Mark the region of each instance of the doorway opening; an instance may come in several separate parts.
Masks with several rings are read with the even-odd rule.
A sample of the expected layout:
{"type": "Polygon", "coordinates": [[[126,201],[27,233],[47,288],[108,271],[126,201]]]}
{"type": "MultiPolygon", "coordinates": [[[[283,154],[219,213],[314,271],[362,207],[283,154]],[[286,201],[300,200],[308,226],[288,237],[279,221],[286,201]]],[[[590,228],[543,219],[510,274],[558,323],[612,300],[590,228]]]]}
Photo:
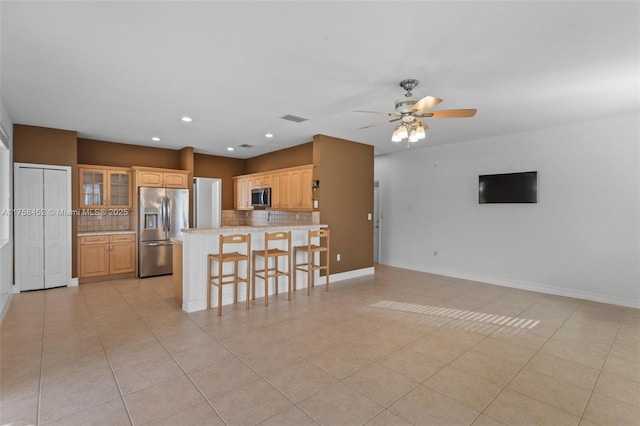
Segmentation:
{"type": "Polygon", "coordinates": [[[380,259],[380,228],[381,224],[380,199],[380,181],[376,180],[374,183],[374,194],[373,199],[374,203],[373,232],[374,232],[373,239],[373,260],[374,264],[379,263],[380,259]]]}

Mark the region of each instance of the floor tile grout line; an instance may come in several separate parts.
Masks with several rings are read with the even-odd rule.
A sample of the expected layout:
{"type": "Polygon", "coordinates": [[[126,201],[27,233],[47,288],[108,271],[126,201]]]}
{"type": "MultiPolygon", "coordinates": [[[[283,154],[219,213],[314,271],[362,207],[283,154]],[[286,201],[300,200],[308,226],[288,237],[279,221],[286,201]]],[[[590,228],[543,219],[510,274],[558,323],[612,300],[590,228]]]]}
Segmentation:
{"type": "Polygon", "coordinates": [[[40,370],[38,390],[38,399],[36,419],[36,423],[37,425],[41,424],[42,406],[42,386],[43,376],[44,360],[45,338],[46,314],[46,308],[47,294],[45,290],[43,299],[42,330],[41,343],[40,366],[40,370]]]}
{"type": "MultiPolygon", "coordinates": [[[[581,301],[579,306],[575,307],[571,306],[574,311],[559,324],[561,325],[555,325],[559,323],[554,322],[555,331],[549,334],[545,332],[539,336],[544,337],[544,334],[548,334],[546,339],[539,339],[544,341],[533,354],[530,358],[523,363],[521,368],[515,374],[504,386],[501,392],[512,383],[520,372],[528,366],[531,365],[531,361],[533,357],[542,352],[544,345],[548,343],[554,336],[563,337],[558,334],[563,326],[568,324],[568,322],[575,320],[581,319],[583,317],[578,315],[580,308],[585,305],[585,301],[581,301]]],[[[615,334],[611,340],[609,341],[609,345],[608,349],[604,358],[604,363],[599,369],[598,376],[592,388],[589,398],[590,400],[595,392],[595,386],[597,386],[598,381],[601,377],[601,375],[604,371],[604,365],[609,358],[613,355],[613,348],[617,341],[617,336],[621,336],[621,330],[623,325],[621,321],[617,319],[617,326],[615,329],[615,334]]],[[[43,345],[40,349],[40,359],[41,367],[39,380],[40,378],[39,397],[39,404],[40,402],[40,397],[43,395],[40,393],[42,389],[43,379],[44,376],[42,367],[44,362],[46,359],[46,353],[44,350],[44,336],[43,338],[43,345]]],[[[256,328],[258,323],[257,324],[256,320],[260,320],[256,317],[252,318],[241,316],[236,317],[240,322],[244,322],[249,329],[257,331],[260,329],[256,328]]],[[[357,315],[363,318],[367,315],[360,315],[355,312],[355,310],[358,306],[357,302],[349,300],[349,303],[345,304],[344,307],[352,311],[350,317],[354,319],[357,315]]],[[[194,319],[188,318],[193,322],[202,330],[208,325],[204,322],[202,326],[194,319]]],[[[58,306],[55,299],[49,298],[47,300],[49,303],[48,307],[52,301],[54,305],[58,306]]],[[[487,335],[482,341],[490,337],[496,337],[495,331],[494,333],[487,335]]],[[[104,344],[105,341],[101,339],[102,345],[102,351],[106,351],[104,344]]],[[[587,314],[592,313],[597,314],[597,311],[586,311],[583,313],[587,314]]],[[[587,402],[583,411],[582,415],[583,415],[590,402],[587,402]]],[[[341,379],[337,379],[342,382],[343,382],[349,386],[349,384],[345,382],[346,378],[341,379]]],[[[499,392],[494,399],[489,404],[485,409],[501,394],[499,392]]],[[[214,340],[218,341],[218,339],[211,333],[209,333],[214,340]]],[[[445,365],[445,367],[448,365],[452,365],[453,362],[455,362],[455,358],[454,360],[445,365]]],[[[380,363],[380,359],[376,359],[376,360],[372,362],[380,363]]],[[[111,369],[113,372],[113,367],[110,362],[110,360],[108,357],[111,369]]],[[[386,295],[390,294],[388,292],[384,292],[380,294],[386,295]]],[[[235,358],[240,358],[240,356],[234,353],[235,358]]],[[[471,349],[466,349],[464,353],[468,353],[471,349]]],[[[155,333],[152,333],[155,338],[159,340],[155,333]]],[[[559,308],[557,312],[561,312],[564,310],[559,308]]],[[[569,343],[574,343],[574,340],[570,339],[569,343]]],[[[530,344],[525,346],[533,349],[530,344]]],[[[47,335],[47,331],[45,327],[44,334],[47,335]]],[[[515,345],[520,346],[518,341],[518,343],[512,343],[515,345]]],[[[556,306],[552,306],[552,310],[555,310],[556,306]]],[[[139,314],[138,316],[137,311],[136,312],[138,318],[142,318],[139,314]]],[[[314,308],[316,308],[320,305],[313,305],[314,308]]],[[[312,361],[304,357],[301,358],[308,360],[306,361],[312,361]]],[[[514,391],[520,394],[523,392],[514,391]]],[[[538,301],[539,302],[543,301],[540,298],[538,301]]],[[[409,342],[404,344],[407,345],[411,343],[409,342]]],[[[47,321],[45,315],[44,321],[47,321]]],[[[280,344],[280,341],[274,343],[280,344]]],[[[558,357],[561,359],[565,359],[566,358],[558,357]]],[[[262,377],[262,374],[257,373],[262,377]]],[[[543,404],[547,404],[543,401],[542,402],[543,404]]],[[[168,299],[163,297],[166,301],[168,299]]],[[[166,351],[166,346],[163,346],[165,349],[166,351]]],[[[172,355],[174,353],[168,352],[172,355]]],[[[316,366],[320,369],[322,367],[316,366]]],[[[129,306],[133,306],[130,303],[129,306]]],[[[377,322],[379,318],[376,318],[377,322]]],[[[149,324],[146,321],[145,324],[149,324]]],[[[352,371],[350,374],[354,374],[352,371]]],[[[126,301],[129,302],[129,299],[126,301]]],[[[478,344],[482,342],[478,342],[478,344]]],[[[398,348],[396,351],[400,349],[398,348]]],[[[120,394],[121,392],[119,388],[120,394]]],[[[287,319],[290,320],[290,318],[287,319]]],[[[384,409],[387,410],[387,408],[384,409]]],[[[560,306],[562,305],[557,305],[560,306]]],[[[442,328],[444,327],[439,327],[442,328]]],[[[551,331],[553,330],[548,330],[551,331]]],[[[503,340],[505,339],[500,339],[503,340]]],[[[504,340],[507,341],[509,340],[504,340]]],[[[624,377],[626,376],[621,376],[624,377]]],[[[117,379],[116,382],[117,384],[117,379]]],[[[296,405],[298,404],[293,404],[296,405]]],[[[173,309],[173,305],[172,306],[173,309]]]]}
{"type": "MultiPolygon", "coordinates": [[[[226,426],[228,424],[221,415],[210,402],[176,359],[173,354],[165,345],[159,337],[135,308],[122,294],[116,287],[116,290],[123,298],[136,315],[145,325],[158,342],[168,354],[184,374],[184,375],[221,420],[223,421],[226,426]]],[[[132,416],[126,403],[126,399],[120,388],[118,383],[118,388],[119,390],[128,415],[132,425],[134,424],[132,416]]],[[[177,412],[169,414],[168,416],[162,419],[156,419],[159,421],[171,417],[171,416],[196,406],[201,402],[198,403],[177,412]]],[[[181,316],[194,324],[199,328],[201,327],[181,311],[180,310],[181,316]]],[[[171,380],[174,379],[167,379],[167,380],[136,390],[136,392],[171,380]]],[[[115,372],[113,369],[112,371],[115,379],[115,372]]]]}
{"type": "MultiPolygon", "coordinates": [[[[503,387],[500,391],[483,409],[478,417],[483,414],[487,409],[508,387],[513,381],[524,369],[529,363],[542,349],[547,342],[549,342],[556,333],[573,315],[584,303],[583,299],[580,304],[573,310],[571,315],[566,318],[545,341],[529,358],[515,374],[511,378],[503,387]]],[[[516,390],[512,390],[518,393],[526,396],[544,404],[551,406],[551,405],[543,401],[541,401],[528,395],[523,394],[516,390]]],[[[567,411],[561,409],[563,412],[567,411]]],[[[579,422],[582,420],[579,418],[579,422]]]]}
{"type": "MultiPolygon", "coordinates": [[[[284,397],[290,401],[292,405],[296,404],[291,400],[263,377],[260,373],[255,370],[243,360],[233,351],[226,345],[199,324],[190,318],[182,312],[182,316],[184,317],[197,326],[197,328],[204,332],[230,352],[235,358],[256,373],[260,378],[264,380],[284,397]]],[[[182,367],[173,354],[164,344],[159,337],[153,331],[149,326],[151,332],[162,346],[166,350],[173,360],[183,372],[187,378],[198,391],[203,398],[212,409],[225,424],[226,426],[228,424],[220,412],[215,408],[210,400],[206,397],[202,391],[192,379],[187,371],[182,367]]],[[[291,407],[291,405],[279,412],[279,413],[291,407]]],[[[143,318],[139,316],[142,321],[146,323],[143,318]]],[[[232,389],[224,393],[226,393],[235,390],[232,389]]],[[[137,310],[135,315],[138,315],[137,310]]],[[[245,384],[238,386],[239,387],[245,384]]]]}
{"type": "MultiPolygon", "coordinates": [[[[205,331],[209,335],[226,349],[239,361],[254,372],[258,377],[266,382],[278,392],[292,404],[269,417],[261,420],[259,423],[262,423],[270,418],[275,416],[288,409],[292,406],[297,406],[297,404],[288,397],[281,391],[270,382],[258,371],[252,367],[241,358],[238,354],[233,351],[225,344],[205,329],[201,327],[201,330],[205,331]]],[[[225,423],[228,424],[223,418],[221,414],[217,412],[210,401],[204,397],[207,401],[225,423]]],[[[223,393],[230,392],[238,388],[234,388],[223,393]]],[[[239,387],[244,386],[245,384],[238,386],[239,387]]],[[[253,328],[246,324],[249,327],[253,330],[253,328]]],[[[280,343],[274,343],[278,345],[280,343]]],[[[194,386],[196,386],[194,382],[194,386]]]]}
{"type": "MultiPolygon", "coordinates": [[[[123,393],[119,382],[116,377],[114,368],[110,358],[103,338],[100,334],[96,322],[92,319],[92,324],[100,341],[104,354],[110,369],[110,371],[116,386],[122,403],[125,409],[128,418],[131,425],[134,425],[133,419],[123,393]]],[[[122,297],[121,293],[117,289],[112,283],[111,285],[118,294],[122,297]]],[[[87,304],[86,299],[84,292],[80,292],[85,300],[85,304],[87,304]]]]}
{"type": "MultiPolygon", "coordinates": [[[[618,323],[617,329],[615,334],[610,344],[601,367],[598,372],[596,379],[593,384],[590,394],[584,407],[581,413],[580,417],[581,421],[583,419],[590,402],[593,397],[594,393],[599,381],[603,371],[616,339],[620,331],[622,324],[622,318],[618,323]]],[[[625,316],[627,311],[625,307],[625,316]]]]}
{"type": "MultiPolygon", "coordinates": [[[[311,398],[316,394],[336,383],[342,383],[353,389],[350,385],[337,377],[326,371],[309,359],[303,354],[292,351],[291,352],[295,354],[305,361],[316,367],[336,380],[337,381],[324,386],[298,402],[293,401],[282,392],[261,373],[253,368],[242,359],[239,354],[237,354],[221,341],[217,341],[224,346],[228,350],[240,361],[257,374],[260,378],[264,380],[284,397],[289,400],[292,404],[303,412],[317,423],[321,424],[319,420],[315,418],[312,414],[307,412],[301,407],[298,404],[303,401],[311,398]]],[[[356,389],[354,389],[356,391],[383,408],[382,412],[387,408],[356,389]]],[[[270,418],[276,416],[280,413],[290,408],[290,406],[269,417],[270,418]]],[[[273,343],[279,346],[286,350],[290,350],[280,344],[280,342],[273,343]]],[[[345,344],[356,339],[353,338],[341,344],[345,344]]],[[[261,423],[269,419],[267,418],[260,421],[261,423]]],[[[246,323],[244,324],[253,329],[255,329],[246,323]]],[[[357,370],[358,371],[367,367],[365,366],[357,370]]],[[[298,316],[303,316],[302,314],[298,316]]],[[[371,419],[366,420],[370,421],[371,419]]]]}

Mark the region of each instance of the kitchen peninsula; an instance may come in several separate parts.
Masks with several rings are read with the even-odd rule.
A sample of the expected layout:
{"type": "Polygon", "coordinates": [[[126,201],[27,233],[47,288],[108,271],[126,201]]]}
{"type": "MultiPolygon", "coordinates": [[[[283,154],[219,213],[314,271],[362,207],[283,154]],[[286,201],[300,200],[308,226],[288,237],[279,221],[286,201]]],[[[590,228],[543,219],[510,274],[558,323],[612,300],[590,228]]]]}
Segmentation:
{"type": "MultiPolygon", "coordinates": [[[[291,231],[291,246],[299,246],[307,244],[308,231],[327,227],[327,225],[312,224],[310,225],[283,225],[261,226],[225,226],[218,228],[191,228],[182,230],[183,236],[181,241],[176,241],[176,252],[182,244],[182,252],[174,255],[174,271],[179,271],[182,267],[182,310],[189,313],[206,309],[207,281],[207,255],[218,251],[219,236],[234,234],[251,234],[251,250],[264,250],[264,232],[291,231]],[[182,265],[176,265],[180,260],[182,261],[182,265]]],[[[233,286],[223,286],[222,305],[233,304],[233,286]]],[[[303,273],[299,273],[297,281],[297,289],[306,288],[307,284],[307,276],[303,273]]],[[[259,284],[256,288],[256,298],[264,297],[264,286],[259,284]]],[[[244,301],[245,293],[242,287],[238,293],[238,301],[244,301]]],[[[217,295],[215,290],[212,294],[212,306],[217,306],[217,295]]],[[[174,285],[180,285],[180,276],[175,276],[174,285]]],[[[286,278],[279,281],[287,285],[286,278]]],[[[270,283],[270,295],[274,286],[270,283]]],[[[262,268],[264,264],[258,264],[257,268],[262,268]]],[[[281,292],[285,288],[281,283],[281,292]]]]}

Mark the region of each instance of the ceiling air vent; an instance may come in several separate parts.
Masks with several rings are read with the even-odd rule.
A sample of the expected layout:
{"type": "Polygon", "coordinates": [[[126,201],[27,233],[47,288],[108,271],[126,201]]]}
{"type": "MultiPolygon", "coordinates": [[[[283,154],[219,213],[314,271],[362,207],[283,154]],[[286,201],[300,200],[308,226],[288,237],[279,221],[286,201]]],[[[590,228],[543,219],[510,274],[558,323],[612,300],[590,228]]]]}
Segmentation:
{"type": "Polygon", "coordinates": [[[239,147],[246,148],[252,148],[255,146],[248,144],[242,144],[240,145],[239,146],[239,147]]]}
{"type": "Polygon", "coordinates": [[[305,118],[289,114],[282,117],[281,118],[285,120],[294,122],[299,123],[309,120],[306,118],[305,118]]]}

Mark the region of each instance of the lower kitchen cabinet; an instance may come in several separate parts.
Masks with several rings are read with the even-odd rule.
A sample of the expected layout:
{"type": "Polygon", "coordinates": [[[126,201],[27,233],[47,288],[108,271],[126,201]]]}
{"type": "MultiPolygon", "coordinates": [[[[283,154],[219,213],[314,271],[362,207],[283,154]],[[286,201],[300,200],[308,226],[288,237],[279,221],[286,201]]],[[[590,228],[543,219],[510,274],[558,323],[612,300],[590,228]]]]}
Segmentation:
{"type": "Polygon", "coordinates": [[[113,235],[85,236],[78,238],[78,274],[79,278],[88,278],[131,273],[135,273],[136,260],[135,245],[135,234],[111,234],[113,235]]]}

